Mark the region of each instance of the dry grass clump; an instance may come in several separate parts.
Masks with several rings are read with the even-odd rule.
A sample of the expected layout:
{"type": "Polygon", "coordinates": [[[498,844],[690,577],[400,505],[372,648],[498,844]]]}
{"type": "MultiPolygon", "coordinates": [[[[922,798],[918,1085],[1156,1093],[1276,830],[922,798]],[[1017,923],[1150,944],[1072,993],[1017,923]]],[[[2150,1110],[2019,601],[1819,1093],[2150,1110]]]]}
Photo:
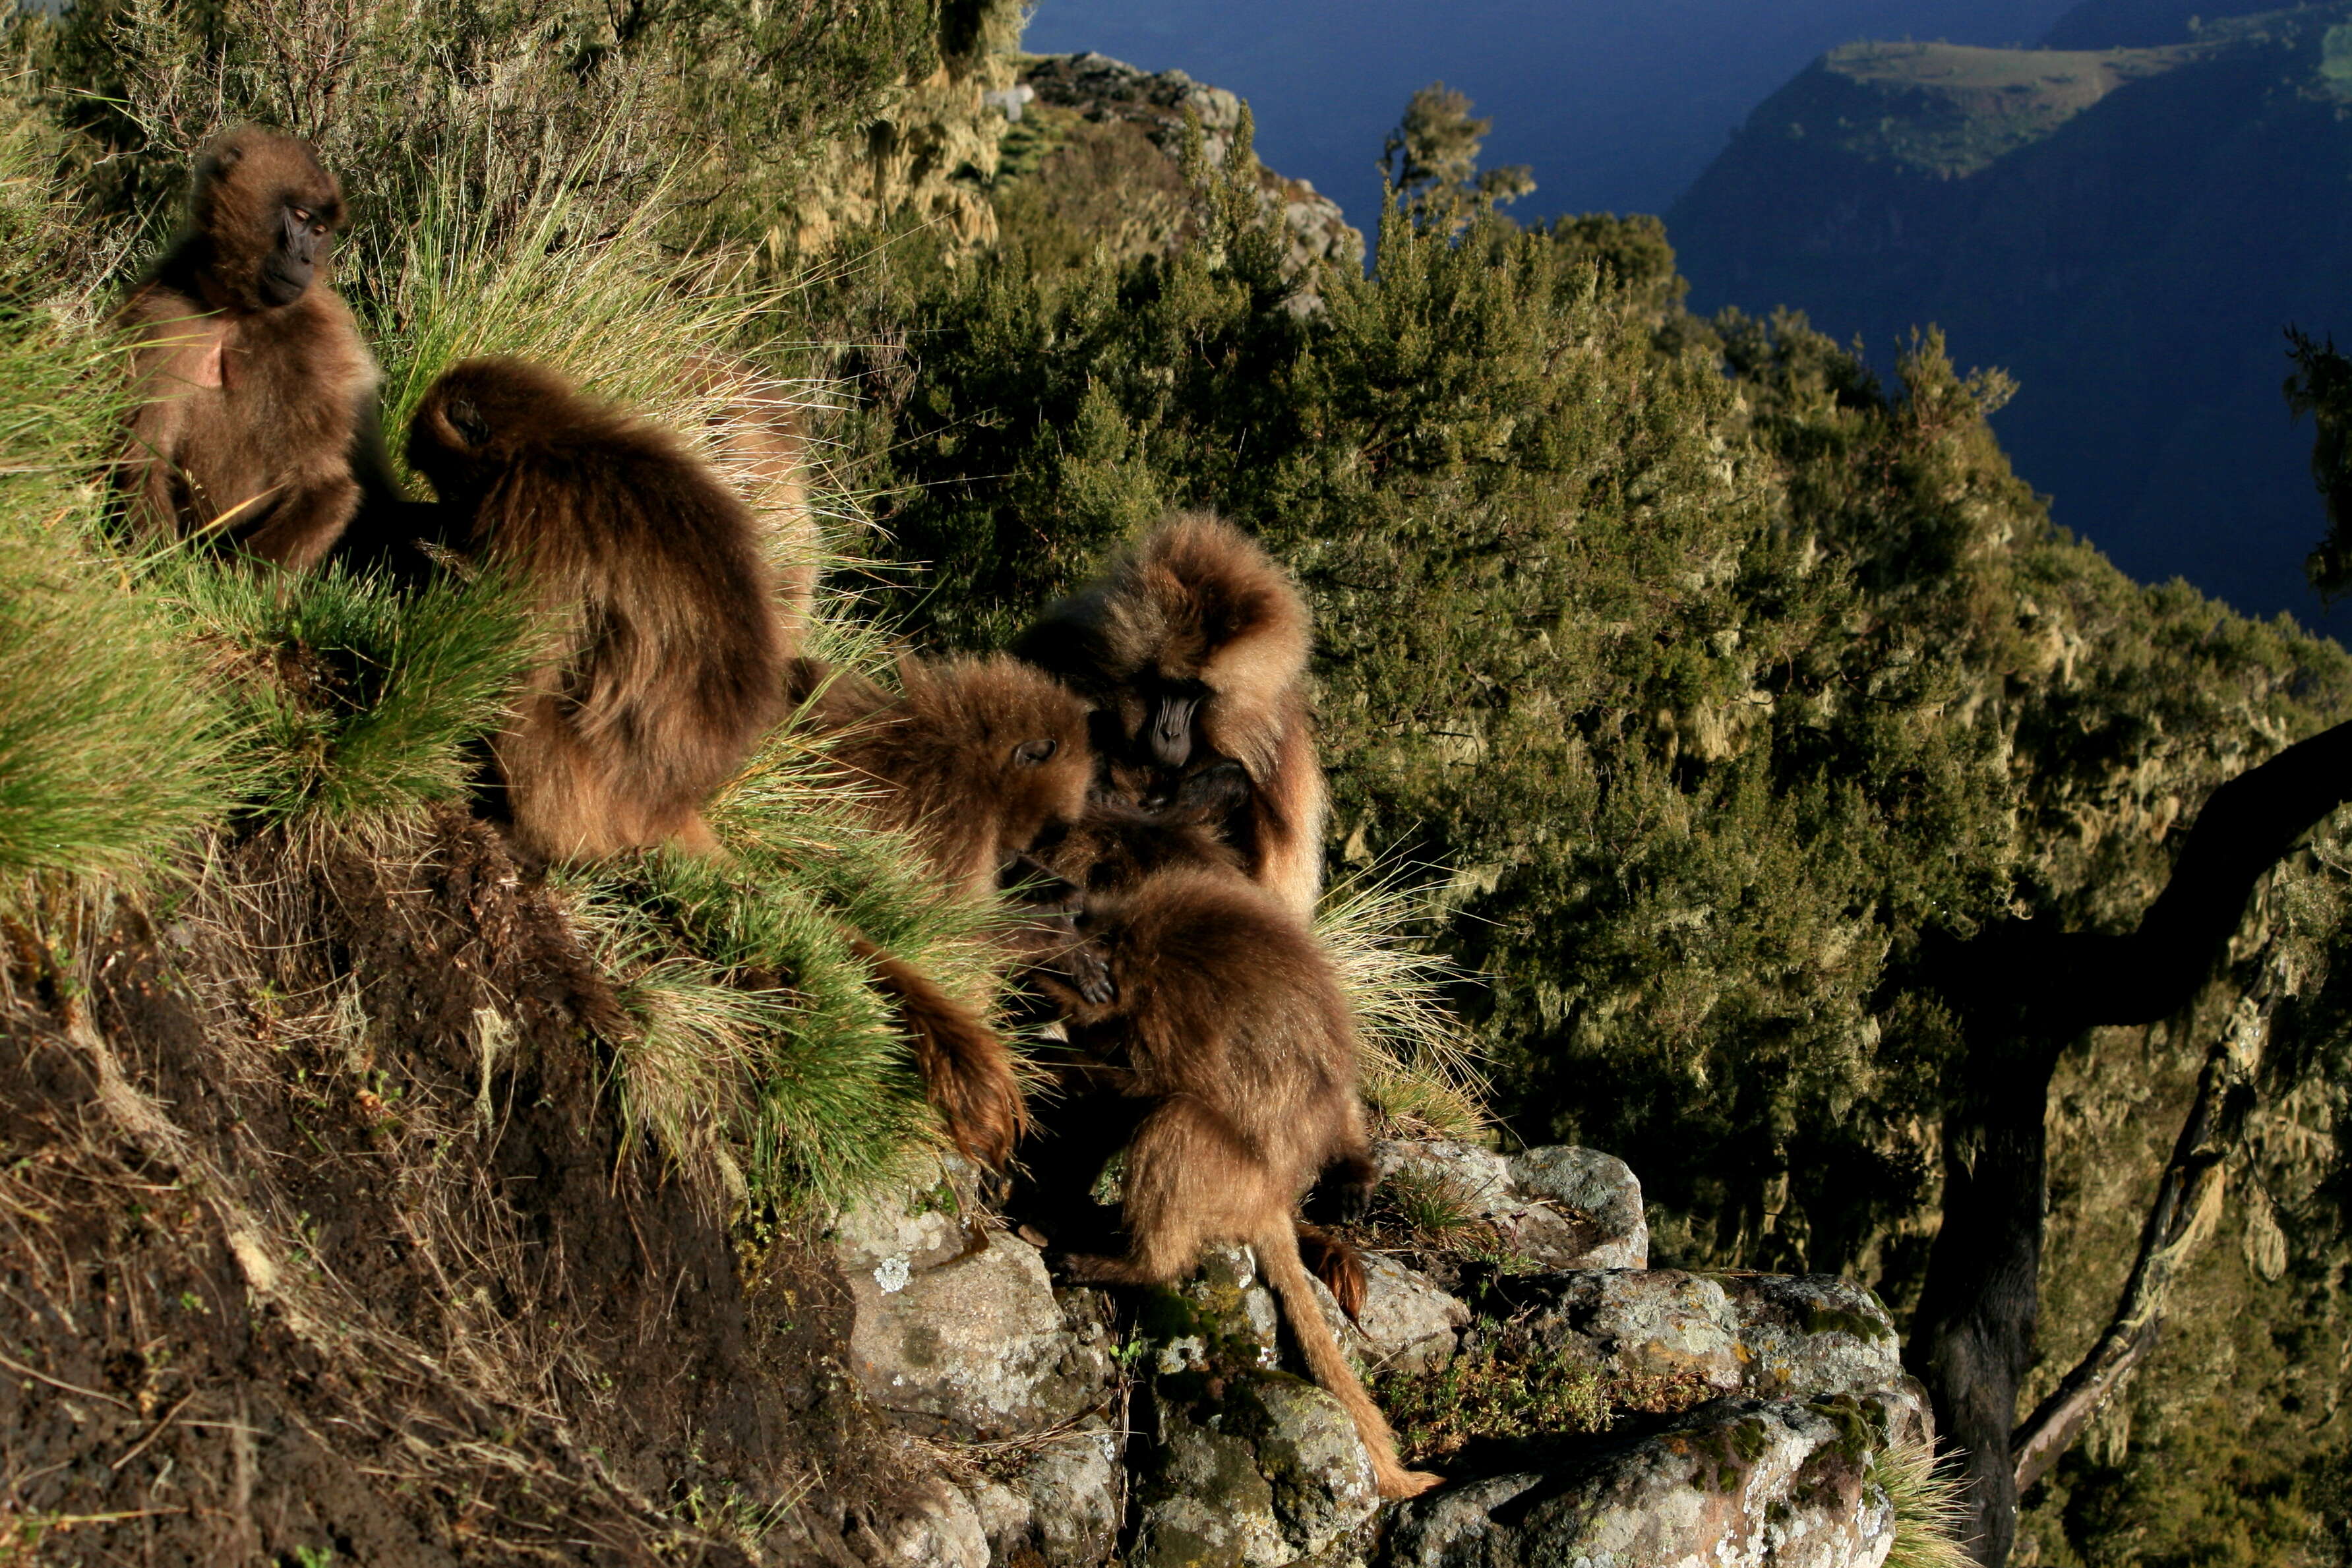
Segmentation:
{"type": "Polygon", "coordinates": [[[1872,1458],[1870,1479],[1885,1490],[1892,1503],[1895,1520],[1895,1541],[1885,1562],[1885,1568],[1966,1568],[1973,1561],[1963,1534],[1969,1516],[1958,1467],[1941,1459],[1931,1442],[1895,1442],[1872,1458]]]}
{"type": "Polygon", "coordinates": [[[1488,1125],[1485,1104],[1488,1089],[1471,1036],[1446,1002],[1446,993],[1467,978],[1454,962],[1415,942],[1408,934],[1425,913],[1430,889],[1411,882],[1402,868],[1377,868],[1334,884],[1322,900],[1316,924],[1356,1015],[1362,1051],[1361,1084],[1379,1136],[1475,1140],[1488,1125]]]}

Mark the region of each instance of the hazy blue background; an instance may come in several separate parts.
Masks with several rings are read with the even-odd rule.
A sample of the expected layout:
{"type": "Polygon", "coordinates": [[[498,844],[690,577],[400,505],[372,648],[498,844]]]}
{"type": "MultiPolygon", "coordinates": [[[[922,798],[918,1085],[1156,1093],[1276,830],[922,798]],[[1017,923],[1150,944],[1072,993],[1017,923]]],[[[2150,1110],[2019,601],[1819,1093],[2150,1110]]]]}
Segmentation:
{"type": "Polygon", "coordinates": [[[1359,226],[1369,228],[1377,212],[1379,146],[1412,91],[1437,79],[1467,92],[1496,123],[1486,161],[1532,164],[1539,190],[1512,210],[1523,218],[1588,210],[1663,212],[1706,165],[1748,111],[1821,52],[1853,39],[1914,37],[1995,46],[2034,43],[2074,0],[1042,0],[1025,34],[1025,47],[1039,53],[1094,49],[1150,70],[1178,68],[1250,100],[1265,163],[1332,195],[1359,226]]]}

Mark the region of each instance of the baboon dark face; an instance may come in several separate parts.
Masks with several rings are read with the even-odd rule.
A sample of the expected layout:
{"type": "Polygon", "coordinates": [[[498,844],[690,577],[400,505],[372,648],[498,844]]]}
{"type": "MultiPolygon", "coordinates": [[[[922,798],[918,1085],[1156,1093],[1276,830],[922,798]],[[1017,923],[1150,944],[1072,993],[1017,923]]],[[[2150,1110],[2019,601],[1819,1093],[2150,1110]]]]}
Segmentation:
{"type": "Polygon", "coordinates": [[[289,192],[278,208],[277,241],[265,256],[257,286],[263,301],[276,308],[290,304],[306,293],[331,250],[332,224],[318,196],[289,192]]]}
{"type": "Polygon", "coordinates": [[[277,310],[293,304],[307,294],[331,259],[332,235],[344,216],[339,186],[303,142],[253,128],[225,135],[206,152],[196,171],[192,208],[195,226],[212,241],[219,286],[248,309],[277,310]]]}
{"type": "Polygon", "coordinates": [[[1209,690],[1198,680],[1160,680],[1147,688],[1147,702],[1142,731],[1137,737],[1156,764],[1165,768],[1181,768],[1190,761],[1195,743],[1196,715],[1209,690]]]}

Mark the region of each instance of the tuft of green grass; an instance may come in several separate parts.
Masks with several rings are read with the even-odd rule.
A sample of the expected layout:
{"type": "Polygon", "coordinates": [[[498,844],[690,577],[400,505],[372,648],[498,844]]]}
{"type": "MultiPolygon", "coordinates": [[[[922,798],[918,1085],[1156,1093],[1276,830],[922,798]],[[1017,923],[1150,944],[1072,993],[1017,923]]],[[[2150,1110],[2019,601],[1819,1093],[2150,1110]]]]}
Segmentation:
{"type": "Polygon", "coordinates": [[[1933,1443],[1895,1442],[1873,1457],[1868,1479],[1886,1492],[1895,1514],[1895,1540],[1883,1568],[1966,1568],[1973,1561],[1962,1534],[1969,1518],[1958,1468],[1939,1459],[1933,1443]]]}
{"type": "Polygon", "coordinates": [[[926,875],[905,837],[868,826],[841,791],[819,745],[790,728],[778,732],[707,813],[728,853],[717,859],[661,855],[561,874],[570,909],[603,966],[616,978],[638,1031],[616,1048],[616,1093],[632,1136],[647,1136],[691,1177],[731,1188],[739,1170],[745,1197],[792,1214],[834,1210],[908,1173],[914,1157],[942,1143],[898,1020],[851,942],[860,936],[924,969],[947,988],[985,1007],[1001,984],[1001,957],[987,939],[993,911],[967,904],[926,875]]]}
{"type": "Polygon", "coordinates": [[[1446,1002],[1446,991],[1466,978],[1454,963],[1402,935],[1425,910],[1431,890],[1410,882],[1403,868],[1377,866],[1328,889],[1318,912],[1317,928],[1356,1016],[1361,1047],[1361,1089],[1382,1135],[1472,1140],[1488,1125],[1485,1103],[1488,1090],[1471,1037],[1446,1002]]]}
{"type": "Polygon", "coordinates": [[[299,579],[262,573],[189,549],[159,554],[143,587],[173,613],[185,643],[203,652],[235,715],[244,766],[243,812],[268,823],[309,820],[336,826],[395,816],[466,792],[479,763],[479,744],[502,722],[514,686],[539,649],[538,621],[520,595],[495,579],[437,582],[414,595],[337,566],[299,579]]]}
{"type": "Polygon", "coordinates": [[[157,605],[136,593],[106,533],[105,474],[124,406],[120,345],[77,317],[85,305],[55,261],[61,196],[47,168],[47,141],[12,121],[0,133],[0,872],[127,873],[153,865],[225,805],[233,788],[228,718],[204,684],[157,605]]]}

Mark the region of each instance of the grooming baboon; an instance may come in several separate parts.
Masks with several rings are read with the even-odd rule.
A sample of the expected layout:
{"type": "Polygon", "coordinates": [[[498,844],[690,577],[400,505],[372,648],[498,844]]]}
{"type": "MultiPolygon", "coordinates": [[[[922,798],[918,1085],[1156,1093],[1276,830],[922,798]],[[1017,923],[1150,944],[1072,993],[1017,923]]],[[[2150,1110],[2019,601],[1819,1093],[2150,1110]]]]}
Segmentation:
{"type": "MultiPolygon", "coordinates": [[[[1085,815],[1093,770],[1085,703],[1034,668],[1001,657],[935,663],[909,658],[898,664],[900,691],[894,694],[861,676],[807,658],[794,660],[788,684],[804,725],[831,737],[831,756],[845,772],[861,805],[882,825],[909,832],[936,870],[965,898],[982,900],[1027,879],[1050,883],[1050,874],[1024,856],[1043,843],[1058,841],[1085,815]]],[[[1104,983],[1100,962],[1074,934],[1078,904],[1056,889],[1025,888],[1027,920],[1006,928],[1003,936],[1027,964],[1057,966],[1068,983],[1096,995],[1104,983]]]]}
{"type": "Polygon", "coordinates": [[[199,159],[193,180],[189,229],[123,304],[117,320],[134,333],[131,370],[137,404],[130,418],[121,472],[135,529],[152,539],[216,531],[254,556],[293,571],[315,566],[336,542],[360,504],[361,487],[353,473],[353,447],[373,414],[377,372],[347,307],[326,283],[333,233],[344,216],[339,186],[300,140],[248,128],[219,137],[199,159]]]}
{"type": "Polygon", "coordinates": [[[1063,834],[1085,814],[1093,767],[1085,703],[1049,677],[1013,659],[1001,657],[934,662],[909,658],[900,660],[896,695],[856,674],[803,659],[793,661],[789,684],[806,724],[833,737],[830,755],[848,773],[866,806],[885,825],[910,831],[941,875],[971,899],[992,897],[1006,868],[1044,837],[1063,834]]]}
{"type": "MultiPolygon", "coordinates": [[[[1098,925],[1087,912],[1098,906],[1118,909],[1122,896],[1166,872],[1188,869],[1210,871],[1246,888],[1239,853],[1209,826],[1211,815],[1225,793],[1215,789],[1181,792],[1175,803],[1150,810],[1111,800],[1095,800],[1075,827],[1042,840],[1005,875],[1041,912],[1068,919],[1077,944],[1039,972],[1049,994],[1062,995],[1053,979],[1084,978],[1081,1000],[1096,1010],[1116,999],[1110,952],[1126,928],[1098,925]]],[[[1131,1138],[1139,1119],[1129,1077],[1119,1058],[1100,1059],[1087,1047],[1103,1044],[1102,1031],[1082,1027],[1057,1067],[1066,1107],[1049,1129],[1051,1147],[1035,1147],[1028,1158],[1036,1173],[1036,1201],[1058,1216],[1048,1226],[1086,1223],[1087,1194],[1108,1158],[1131,1138]]],[[[1315,1226],[1300,1224],[1297,1237],[1309,1265],[1351,1318],[1360,1310],[1368,1283],[1360,1258],[1351,1246],[1315,1226]]],[[[1369,1153],[1359,1121],[1336,1157],[1370,1173],[1369,1153]]],[[[1360,1204],[1339,1214],[1344,1220],[1360,1217],[1360,1204]]]]}
{"type": "MultiPolygon", "coordinates": [[[[908,831],[938,873],[966,899],[992,898],[1007,868],[1035,843],[1063,834],[1084,810],[1092,772],[1085,705],[1049,678],[1010,658],[961,659],[936,664],[909,658],[898,664],[899,691],[894,694],[862,676],[805,658],[793,661],[787,685],[805,726],[827,737],[858,803],[881,825],[908,831]]],[[[1026,1121],[1003,1043],[982,1029],[942,1027],[917,1038],[938,1058],[942,1071],[925,1068],[950,1130],[967,1152],[994,1166],[1003,1164],[1026,1121]]],[[[1082,994],[1100,994],[1101,967],[1077,958],[1073,910],[1034,906],[1034,919],[1008,928],[1004,938],[1029,967],[1053,966],[1082,994]]],[[[934,1008],[909,1019],[919,1024],[939,1018],[934,1008]]]]}
{"type": "Polygon", "coordinates": [[[785,650],[772,585],[750,511],[727,485],[666,431],[583,396],[552,371],[510,360],[471,360],[451,369],[430,387],[410,426],[409,459],[466,524],[465,552],[520,577],[556,623],[559,647],[530,677],[514,718],[492,744],[515,837],[524,847],[546,858],[593,858],[670,841],[693,850],[713,847],[698,806],[738,769],[782,710],[785,650]]]}
{"type": "Polygon", "coordinates": [[[1226,866],[1168,864],[1126,889],[1087,898],[1086,926],[1107,956],[1114,994],[1107,1004],[1064,994],[1073,1043],[1104,1066],[1101,1072],[1149,1108],[1128,1147],[1123,1214],[1129,1243],[1124,1258],[1073,1257],[1073,1277],[1097,1282],[1170,1285],[1192,1270],[1203,1244],[1238,1240],[1253,1247],[1316,1379],[1348,1407],[1370,1451],[1382,1496],[1412,1496],[1437,1483],[1436,1477],[1402,1468],[1388,1426],[1348,1363],[1318,1308],[1299,1247],[1296,1205],[1318,1173],[1335,1159],[1364,1149],[1365,1136],[1356,1089],[1357,1043],[1349,1010],[1328,959],[1309,931],[1269,893],[1226,866]]]}
{"type": "Polygon", "coordinates": [[[1169,800],[1187,778],[1229,761],[1241,773],[1220,829],[1240,848],[1250,877],[1303,919],[1311,920],[1320,889],[1326,791],[1314,744],[1305,679],[1312,632],[1307,606],[1286,574],[1261,548],[1232,526],[1206,514],[1181,514],[1165,521],[1114,561],[1096,584],[1054,608],[1014,646],[1017,655],[1057,675],[1097,706],[1097,744],[1104,756],[1103,784],[1111,795],[1150,806],[1169,800]]]}

